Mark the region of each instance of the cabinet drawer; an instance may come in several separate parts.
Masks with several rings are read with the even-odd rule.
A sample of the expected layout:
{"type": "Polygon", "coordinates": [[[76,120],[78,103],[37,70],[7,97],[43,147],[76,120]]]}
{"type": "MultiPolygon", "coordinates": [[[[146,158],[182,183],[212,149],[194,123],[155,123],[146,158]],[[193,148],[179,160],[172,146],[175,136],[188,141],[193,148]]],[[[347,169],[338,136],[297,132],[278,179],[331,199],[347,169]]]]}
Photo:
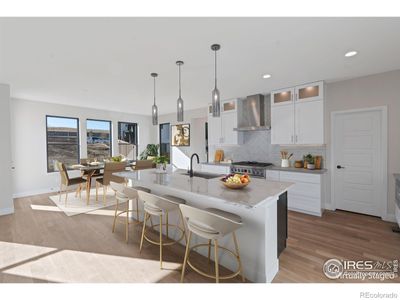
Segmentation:
{"type": "Polygon", "coordinates": [[[280,174],[280,180],[282,181],[295,182],[304,182],[309,183],[320,184],[321,180],[320,175],[316,174],[300,173],[293,172],[281,171],[280,174]]]}
{"type": "Polygon", "coordinates": [[[298,195],[313,198],[321,199],[321,191],[320,186],[319,184],[300,182],[295,182],[294,186],[290,189],[290,195],[298,195]]]}
{"type": "Polygon", "coordinates": [[[291,210],[297,210],[311,213],[317,215],[321,216],[321,203],[320,199],[313,198],[299,195],[293,195],[289,190],[288,197],[288,208],[291,210]]]}
{"type": "Polygon", "coordinates": [[[266,173],[266,179],[268,180],[279,181],[280,179],[280,171],[271,170],[267,170],[266,173]]]}

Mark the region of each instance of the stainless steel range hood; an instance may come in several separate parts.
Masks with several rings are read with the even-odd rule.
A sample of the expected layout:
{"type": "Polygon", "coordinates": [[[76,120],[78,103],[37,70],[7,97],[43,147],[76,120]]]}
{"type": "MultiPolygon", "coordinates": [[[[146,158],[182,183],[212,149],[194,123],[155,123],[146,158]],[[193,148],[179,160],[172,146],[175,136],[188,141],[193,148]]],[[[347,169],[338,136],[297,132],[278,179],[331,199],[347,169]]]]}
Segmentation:
{"type": "Polygon", "coordinates": [[[236,131],[251,131],[270,130],[271,128],[270,96],[270,95],[265,96],[261,94],[257,94],[255,95],[249,96],[242,100],[238,102],[238,127],[233,129],[236,131]]]}

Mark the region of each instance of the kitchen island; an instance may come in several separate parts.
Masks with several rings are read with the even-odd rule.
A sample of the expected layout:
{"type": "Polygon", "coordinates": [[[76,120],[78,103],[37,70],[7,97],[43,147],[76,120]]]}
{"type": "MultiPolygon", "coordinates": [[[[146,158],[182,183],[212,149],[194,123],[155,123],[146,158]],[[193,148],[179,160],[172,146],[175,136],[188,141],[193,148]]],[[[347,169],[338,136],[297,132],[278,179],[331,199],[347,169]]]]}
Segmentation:
{"type": "MultiPolygon", "coordinates": [[[[277,205],[279,197],[286,194],[292,183],[272,181],[261,179],[252,178],[250,184],[242,190],[231,190],[223,186],[219,177],[209,179],[198,177],[189,177],[185,170],[174,169],[162,174],[156,173],[155,168],[146,170],[122,172],[114,174],[128,179],[130,186],[142,186],[151,189],[152,193],[160,195],[168,194],[185,199],[188,205],[200,208],[214,207],[242,216],[243,225],[237,232],[241,258],[246,278],[254,282],[271,282],[279,270],[279,263],[277,250],[278,228],[277,205]]],[[[219,263],[231,270],[236,270],[237,262],[228,254],[221,252],[219,263]]],[[[228,236],[220,241],[220,245],[234,250],[232,238],[228,236]]],[[[170,223],[175,224],[179,221],[178,216],[170,215],[170,223]]],[[[193,239],[193,244],[201,242],[199,236],[193,239]]],[[[206,249],[199,249],[199,253],[206,256],[206,249]]],[[[169,235],[173,238],[174,234],[178,235],[177,232],[169,235]]]]}

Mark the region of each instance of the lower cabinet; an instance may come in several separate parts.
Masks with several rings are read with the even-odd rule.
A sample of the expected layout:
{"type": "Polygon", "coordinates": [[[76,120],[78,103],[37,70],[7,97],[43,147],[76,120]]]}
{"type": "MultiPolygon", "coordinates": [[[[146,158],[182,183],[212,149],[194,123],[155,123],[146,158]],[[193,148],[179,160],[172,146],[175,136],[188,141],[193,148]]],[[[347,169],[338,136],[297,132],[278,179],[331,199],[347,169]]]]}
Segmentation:
{"type": "Polygon", "coordinates": [[[225,175],[230,173],[230,166],[228,165],[223,165],[205,164],[201,164],[201,171],[203,172],[219,174],[223,174],[225,175]]]}
{"type": "Polygon", "coordinates": [[[288,209],[291,210],[313,215],[320,216],[322,215],[322,203],[324,202],[325,192],[325,174],[314,174],[284,171],[270,170],[272,171],[267,171],[267,180],[277,180],[295,183],[295,185],[288,190],[288,209]]]}
{"type": "Polygon", "coordinates": [[[281,194],[277,203],[277,254],[278,258],[283,251],[286,247],[287,240],[288,236],[288,215],[287,196],[287,192],[281,194]]]}

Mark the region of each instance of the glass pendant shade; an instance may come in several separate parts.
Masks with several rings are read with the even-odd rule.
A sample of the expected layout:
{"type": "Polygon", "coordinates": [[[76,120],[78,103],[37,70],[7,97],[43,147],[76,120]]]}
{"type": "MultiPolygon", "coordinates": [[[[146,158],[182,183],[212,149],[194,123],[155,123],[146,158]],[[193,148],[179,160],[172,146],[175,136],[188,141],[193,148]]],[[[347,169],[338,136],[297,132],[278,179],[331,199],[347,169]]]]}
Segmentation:
{"type": "Polygon", "coordinates": [[[215,86],[212,92],[212,116],[215,117],[220,117],[220,93],[217,87],[217,56],[216,54],[219,49],[220,49],[220,45],[218,44],[213,44],[211,47],[212,51],[214,51],[215,75],[215,86]]]}
{"type": "Polygon", "coordinates": [[[181,96],[181,65],[185,64],[182,62],[184,61],[177,61],[176,64],[178,65],[179,69],[179,96],[177,102],[177,121],[179,122],[183,122],[184,120],[184,104],[183,100],[181,96]]]}
{"type": "Polygon", "coordinates": [[[156,77],[159,75],[156,73],[151,73],[152,78],[153,76],[154,82],[153,88],[154,96],[154,103],[152,107],[152,124],[154,125],[158,125],[158,107],[156,105],[156,77]]]}
{"type": "Polygon", "coordinates": [[[212,116],[215,117],[220,117],[220,95],[219,90],[215,87],[213,91],[212,92],[212,116]]]}
{"type": "Polygon", "coordinates": [[[184,103],[182,98],[180,96],[177,101],[177,121],[179,122],[183,122],[184,120],[184,103]]]}
{"type": "Polygon", "coordinates": [[[158,125],[158,109],[156,105],[154,104],[152,107],[152,124],[154,125],[158,125]]]}

